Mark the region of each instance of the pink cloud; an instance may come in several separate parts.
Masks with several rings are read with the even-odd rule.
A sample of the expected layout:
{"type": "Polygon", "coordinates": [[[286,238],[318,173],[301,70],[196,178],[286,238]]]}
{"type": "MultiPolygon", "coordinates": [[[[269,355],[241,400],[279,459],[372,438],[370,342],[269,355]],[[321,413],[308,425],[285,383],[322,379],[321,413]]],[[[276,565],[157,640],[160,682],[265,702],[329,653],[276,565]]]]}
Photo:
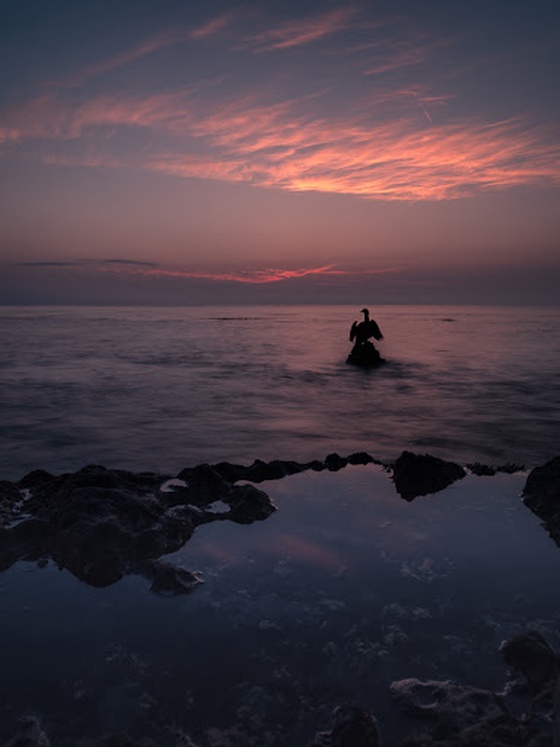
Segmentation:
{"type": "Polygon", "coordinates": [[[286,49],[311,43],[340,31],[347,27],[351,17],[355,15],[355,9],[351,7],[346,7],[324,13],[320,15],[283,24],[275,28],[264,31],[251,37],[249,43],[255,47],[256,51],[262,52],[286,49]]]}
{"type": "Polygon", "coordinates": [[[97,269],[106,272],[130,274],[155,277],[166,277],[182,279],[198,279],[250,284],[266,284],[312,276],[330,277],[335,276],[360,277],[393,273],[402,271],[402,267],[391,267],[356,269],[344,269],[335,264],[331,264],[317,267],[308,267],[292,269],[272,268],[232,271],[210,270],[190,270],[156,267],[152,267],[149,263],[115,261],[98,264],[97,269]]]}
{"type": "Polygon", "coordinates": [[[426,105],[445,102],[446,97],[426,96],[417,86],[374,99],[370,109],[365,107],[318,117],[309,99],[286,100],[272,104],[259,102],[259,95],[240,97],[235,100],[214,104],[204,100],[195,90],[144,97],[102,96],[74,104],[50,92],[7,114],[0,136],[5,146],[32,140],[49,142],[49,152],[41,157],[65,159],[64,142],[72,140],[81,145],[84,165],[128,166],[182,177],[211,179],[293,191],[312,191],[343,194],[386,200],[443,200],[471,195],[482,190],[505,189],[521,185],[560,184],[560,145],[525,120],[515,118],[489,124],[462,118],[433,124],[426,105]],[[112,149],[112,137],[121,127],[143,130],[151,146],[124,154],[112,149]],[[391,97],[397,102],[410,101],[391,109],[391,97]]]}
{"type": "Polygon", "coordinates": [[[229,11],[209,20],[200,26],[189,30],[185,28],[169,29],[153,35],[141,41],[129,49],[100,61],[86,66],[71,76],[61,81],[49,82],[49,87],[58,88],[73,88],[81,86],[88,81],[113,70],[123,67],[167,47],[192,39],[203,39],[216,35],[229,26],[234,16],[233,12],[229,11]]]}
{"type": "Polygon", "coordinates": [[[481,189],[502,189],[520,184],[560,183],[560,148],[530,129],[524,121],[515,119],[487,125],[471,121],[457,121],[426,127],[414,119],[402,117],[387,123],[366,124],[358,121],[329,121],[295,116],[287,104],[270,107],[247,107],[239,111],[225,110],[208,115],[193,123],[191,132],[209,141],[213,148],[210,154],[183,157],[175,154],[153,159],[145,166],[154,170],[177,175],[215,178],[295,191],[313,191],[352,194],[381,199],[436,200],[465,196],[481,189]]]}
{"type": "Polygon", "coordinates": [[[388,72],[406,67],[415,66],[423,62],[427,59],[426,49],[422,48],[414,48],[401,51],[390,56],[382,62],[375,63],[368,66],[363,70],[363,74],[367,76],[384,74],[388,72]]]}
{"type": "Polygon", "coordinates": [[[233,271],[229,272],[217,271],[195,271],[171,269],[129,266],[115,267],[117,266],[108,267],[104,265],[99,267],[104,271],[123,272],[130,274],[157,277],[169,277],[187,279],[204,279],[214,281],[223,281],[252,284],[264,284],[305,277],[311,275],[339,275],[347,274],[342,270],[337,270],[334,265],[326,265],[321,267],[299,268],[293,270],[268,268],[250,271],[233,271]]]}
{"type": "Polygon", "coordinates": [[[56,88],[73,88],[81,86],[88,81],[113,70],[123,67],[159,50],[186,39],[189,35],[183,30],[169,30],[147,38],[131,48],[101,61],[86,66],[63,81],[51,82],[48,86],[56,88]]]}
{"type": "Polygon", "coordinates": [[[195,39],[202,39],[210,37],[220,33],[226,29],[231,23],[235,15],[233,11],[227,11],[213,18],[191,31],[191,37],[195,39]]]}

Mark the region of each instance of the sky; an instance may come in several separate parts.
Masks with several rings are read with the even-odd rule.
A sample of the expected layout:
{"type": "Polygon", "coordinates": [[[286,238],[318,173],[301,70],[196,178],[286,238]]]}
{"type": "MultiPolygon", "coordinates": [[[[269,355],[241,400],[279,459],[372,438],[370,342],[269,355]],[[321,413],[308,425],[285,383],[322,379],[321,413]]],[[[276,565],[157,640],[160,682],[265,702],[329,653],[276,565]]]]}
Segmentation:
{"type": "Polygon", "coordinates": [[[508,0],[315,2],[236,2],[220,0],[96,0],[95,4],[68,0],[2,0],[0,30],[3,74],[0,85],[0,304],[106,304],[409,303],[558,304],[560,273],[560,3],[544,0],[531,3],[508,0]]]}

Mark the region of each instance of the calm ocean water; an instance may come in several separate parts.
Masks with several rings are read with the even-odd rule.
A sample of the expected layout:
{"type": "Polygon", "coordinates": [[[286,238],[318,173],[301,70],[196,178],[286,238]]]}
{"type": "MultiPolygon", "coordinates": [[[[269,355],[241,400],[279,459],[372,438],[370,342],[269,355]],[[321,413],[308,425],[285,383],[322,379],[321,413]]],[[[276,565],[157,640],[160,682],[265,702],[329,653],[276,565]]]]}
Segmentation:
{"type": "Polygon", "coordinates": [[[18,479],[33,468],[67,472],[89,463],[138,470],[175,471],[201,462],[234,461],[249,463],[254,459],[321,459],[334,450],[343,455],[362,449],[381,459],[395,459],[404,448],[465,462],[476,460],[494,464],[510,461],[535,466],[560,452],[560,308],[381,306],[370,310],[386,337],[378,346],[389,363],[377,370],[364,371],[345,364],[350,323],[360,317],[358,306],[181,308],[0,307],[0,407],[3,425],[0,440],[0,479],[18,479]]]}

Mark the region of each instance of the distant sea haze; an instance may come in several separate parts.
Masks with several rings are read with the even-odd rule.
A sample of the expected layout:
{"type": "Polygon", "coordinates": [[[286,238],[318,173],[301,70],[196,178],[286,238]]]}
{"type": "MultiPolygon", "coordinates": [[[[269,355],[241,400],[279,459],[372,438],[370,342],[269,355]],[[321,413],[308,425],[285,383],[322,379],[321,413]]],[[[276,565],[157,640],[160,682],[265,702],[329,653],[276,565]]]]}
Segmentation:
{"type": "Polygon", "coordinates": [[[376,458],[391,461],[405,449],[466,463],[476,461],[497,465],[509,462],[533,467],[557,454],[560,443],[560,308],[382,306],[369,308],[386,338],[377,345],[387,363],[374,371],[355,368],[345,362],[351,347],[347,334],[363,305],[347,306],[184,308],[0,307],[0,325],[3,353],[0,363],[0,403],[3,425],[0,438],[0,479],[17,479],[37,467],[58,473],[94,463],[110,467],[175,473],[183,467],[226,460],[249,464],[256,458],[310,460],[335,452],[344,455],[365,450],[376,458]]]}

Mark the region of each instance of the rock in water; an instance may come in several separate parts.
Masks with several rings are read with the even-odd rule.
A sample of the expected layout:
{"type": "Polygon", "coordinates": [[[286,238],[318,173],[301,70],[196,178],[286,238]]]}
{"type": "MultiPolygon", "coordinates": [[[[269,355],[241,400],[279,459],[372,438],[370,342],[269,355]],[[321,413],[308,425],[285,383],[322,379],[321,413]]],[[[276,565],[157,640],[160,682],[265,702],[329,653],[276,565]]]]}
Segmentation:
{"type": "Polygon", "coordinates": [[[379,352],[372,343],[367,342],[352,349],[346,360],[348,364],[359,366],[365,368],[371,368],[376,367],[386,362],[381,356],[379,352]]]}
{"type": "Polygon", "coordinates": [[[457,480],[463,478],[466,474],[465,470],[457,464],[429,455],[418,455],[405,450],[394,464],[393,473],[393,479],[397,491],[405,500],[410,501],[419,496],[434,493],[442,490],[457,480]]]}
{"type": "Polygon", "coordinates": [[[358,705],[344,704],[336,708],[333,713],[334,717],[334,722],[332,730],[328,732],[321,732],[316,735],[311,747],[379,747],[379,735],[376,718],[364,708],[358,705]]]}
{"type": "Polygon", "coordinates": [[[560,455],[545,464],[532,470],[527,479],[522,494],[523,502],[543,521],[552,538],[560,547],[560,455]]]}

